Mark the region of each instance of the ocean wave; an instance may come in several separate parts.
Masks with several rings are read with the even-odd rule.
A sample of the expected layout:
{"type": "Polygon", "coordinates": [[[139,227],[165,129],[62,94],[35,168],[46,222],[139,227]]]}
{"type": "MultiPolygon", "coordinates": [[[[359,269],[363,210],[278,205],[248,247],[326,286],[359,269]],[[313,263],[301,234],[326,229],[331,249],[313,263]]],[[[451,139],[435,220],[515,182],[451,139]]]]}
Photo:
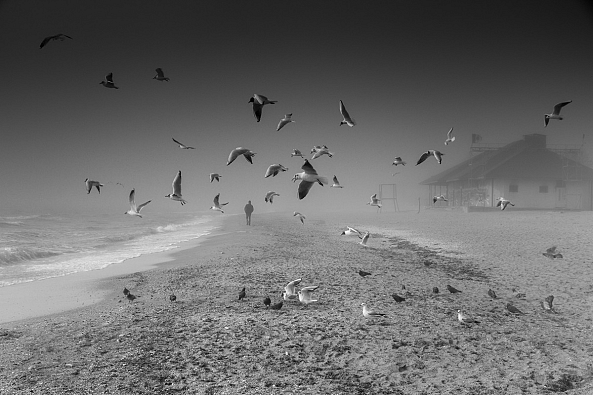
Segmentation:
{"type": "Polygon", "coordinates": [[[0,265],[6,265],[13,264],[25,261],[31,261],[33,260],[47,258],[62,254],[59,252],[44,250],[32,249],[19,247],[8,247],[0,249],[0,265]]]}

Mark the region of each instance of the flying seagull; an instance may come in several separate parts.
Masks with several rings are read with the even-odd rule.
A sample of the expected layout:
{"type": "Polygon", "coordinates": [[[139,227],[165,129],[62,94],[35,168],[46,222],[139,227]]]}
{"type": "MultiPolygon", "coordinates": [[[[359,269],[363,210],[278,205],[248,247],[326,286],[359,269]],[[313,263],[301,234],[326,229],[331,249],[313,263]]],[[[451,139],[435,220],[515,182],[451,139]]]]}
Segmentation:
{"type": "Polygon", "coordinates": [[[293,216],[297,216],[300,220],[302,223],[303,225],[304,223],[304,219],[305,221],[306,217],[300,213],[295,211],[293,215],[293,216]]]}
{"type": "Polygon", "coordinates": [[[343,188],[343,186],[341,186],[338,180],[336,175],[334,175],[333,178],[333,184],[330,186],[333,188],[343,188]]]}
{"type": "Polygon", "coordinates": [[[292,180],[294,182],[297,180],[301,180],[298,189],[298,196],[301,201],[308,193],[315,182],[322,186],[329,183],[326,177],[319,176],[315,169],[312,166],[306,158],[301,168],[304,172],[295,174],[292,180]]]}
{"type": "Polygon", "coordinates": [[[287,124],[292,122],[296,122],[290,117],[292,117],[292,113],[288,114],[285,114],[284,118],[280,120],[278,125],[277,128],[277,132],[287,124]]]}
{"type": "Polygon", "coordinates": [[[213,201],[213,205],[210,209],[224,213],[222,206],[226,205],[229,203],[227,202],[223,203],[219,203],[220,192],[214,197],[213,201]]]}
{"type": "Polygon", "coordinates": [[[562,120],[564,119],[560,116],[560,112],[563,107],[571,103],[572,101],[571,99],[570,101],[564,102],[559,103],[554,106],[554,111],[550,114],[545,114],[544,116],[545,126],[546,128],[548,124],[550,119],[553,119],[562,120]]]}
{"type": "Polygon", "coordinates": [[[563,258],[563,256],[561,253],[557,253],[556,250],[557,247],[555,246],[548,248],[545,253],[543,253],[544,256],[551,259],[559,258],[563,258]]]}
{"type": "Polygon", "coordinates": [[[92,181],[87,178],[85,181],[86,186],[87,194],[91,194],[90,193],[93,187],[95,187],[100,194],[100,187],[103,187],[104,185],[97,181],[92,181]]]}
{"type": "Polygon", "coordinates": [[[100,84],[107,88],[110,88],[119,89],[118,87],[114,85],[113,78],[113,73],[110,73],[105,76],[105,80],[100,82],[100,84]]]}
{"type": "Polygon", "coordinates": [[[365,303],[361,303],[361,306],[363,306],[363,316],[366,318],[373,318],[386,316],[386,314],[382,313],[378,313],[369,309],[366,305],[365,303]]]}
{"type": "Polygon", "coordinates": [[[418,160],[416,164],[416,166],[420,164],[426,160],[429,156],[433,155],[439,164],[441,164],[442,160],[442,156],[445,155],[436,150],[429,150],[425,152],[424,152],[418,160]]]}
{"type": "Polygon", "coordinates": [[[333,155],[334,154],[330,152],[327,146],[326,147],[325,145],[321,147],[319,146],[314,147],[312,151],[313,155],[311,159],[315,159],[325,154],[326,154],[331,158],[333,155]]]}
{"type": "Polygon", "coordinates": [[[273,164],[268,167],[264,177],[267,178],[271,176],[274,177],[280,172],[283,172],[288,170],[289,169],[285,167],[280,164],[273,164]]]}
{"type": "Polygon", "coordinates": [[[270,202],[268,203],[273,204],[273,197],[276,196],[280,196],[279,194],[273,191],[269,191],[268,193],[267,191],[265,198],[265,202],[270,202]]]}
{"type": "Polygon", "coordinates": [[[295,148],[291,154],[291,157],[298,156],[303,157],[303,156],[300,150],[296,149],[295,148]]]}
{"type": "Polygon", "coordinates": [[[512,202],[502,197],[498,197],[498,202],[496,206],[501,208],[501,211],[505,209],[506,209],[507,205],[515,206],[512,202]]]}
{"type": "Polygon", "coordinates": [[[60,33],[60,34],[55,35],[53,36],[49,36],[45,38],[44,39],[41,43],[40,45],[40,49],[42,48],[51,41],[54,40],[64,41],[66,38],[71,39],[73,38],[65,34],[60,33]]]}
{"type": "Polygon", "coordinates": [[[342,232],[341,235],[346,235],[348,236],[355,235],[360,237],[362,234],[360,231],[354,228],[347,226],[348,229],[342,232]]]}
{"type": "Polygon", "coordinates": [[[282,294],[284,300],[296,299],[298,295],[295,287],[302,281],[302,278],[299,278],[288,283],[284,288],[284,290],[282,294]]]}
{"type": "Polygon", "coordinates": [[[172,194],[168,194],[164,196],[167,197],[171,199],[171,200],[178,201],[183,205],[187,203],[182,197],[181,190],[181,171],[178,171],[177,175],[176,175],[172,184],[173,192],[172,194]]]}
{"type": "Polygon", "coordinates": [[[250,97],[249,103],[253,103],[252,108],[253,106],[253,113],[258,122],[260,122],[260,118],[261,119],[263,106],[267,104],[274,104],[278,101],[271,101],[267,99],[268,98],[262,95],[254,94],[254,95],[251,99],[250,97]]]}
{"type": "Polygon", "coordinates": [[[218,183],[220,180],[219,178],[222,176],[217,173],[210,173],[211,174],[209,176],[211,184],[215,179],[218,183]]]}
{"type": "Polygon", "coordinates": [[[151,202],[151,200],[148,201],[138,206],[136,206],[135,199],[135,189],[132,189],[129,195],[130,210],[124,213],[129,215],[141,217],[140,212],[142,208],[151,202]]]}
{"type": "Polygon", "coordinates": [[[180,146],[179,147],[179,148],[184,149],[195,149],[194,147],[188,146],[185,145],[173,138],[171,139],[180,146]]]}
{"type": "Polygon", "coordinates": [[[255,153],[250,150],[246,148],[240,147],[238,147],[231,151],[228,158],[227,165],[227,166],[231,164],[239,155],[243,155],[248,162],[252,164],[253,164],[252,157],[257,153],[255,153]]]}
{"type": "Polygon", "coordinates": [[[401,159],[403,158],[399,157],[395,157],[393,163],[391,164],[396,166],[399,165],[405,166],[406,162],[401,159]]]}
{"type": "Polygon", "coordinates": [[[452,135],[453,128],[452,128],[448,131],[447,136],[447,138],[444,143],[446,145],[447,145],[451,142],[455,141],[455,137],[453,136],[452,135]]]}
{"type": "Polygon", "coordinates": [[[377,198],[377,194],[375,193],[369,198],[371,199],[370,201],[366,203],[366,205],[375,206],[376,206],[379,208],[383,207],[382,206],[380,202],[381,202],[381,200],[377,198]]]}
{"type": "Polygon", "coordinates": [[[341,99],[340,102],[340,107],[339,107],[341,115],[343,116],[343,120],[340,122],[340,126],[345,124],[351,127],[355,126],[356,124],[355,120],[351,118],[344,105],[341,99]]]}
{"type": "Polygon", "coordinates": [[[433,199],[433,203],[436,203],[438,201],[446,201],[444,202],[449,201],[443,196],[445,195],[441,195],[439,196],[434,196],[433,199]]]}
{"type": "Polygon", "coordinates": [[[164,74],[161,68],[158,68],[155,70],[157,74],[152,78],[155,79],[159,81],[169,81],[170,79],[164,76],[164,74]]]}
{"type": "Polygon", "coordinates": [[[370,232],[367,231],[363,237],[362,235],[362,239],[360,243],[361,245],[366,247],[367,245],[368,240],[370,236],[370,232]]]}
{"type": "Polygon", "coordinates": [[[298,292],[299,301],[304,304],[307,305],[314,302],[315,302],[319,301],[311,298],[311,293],[316,290],[320,286],[309,286],[303,288],[299,291],[298,292]]]}

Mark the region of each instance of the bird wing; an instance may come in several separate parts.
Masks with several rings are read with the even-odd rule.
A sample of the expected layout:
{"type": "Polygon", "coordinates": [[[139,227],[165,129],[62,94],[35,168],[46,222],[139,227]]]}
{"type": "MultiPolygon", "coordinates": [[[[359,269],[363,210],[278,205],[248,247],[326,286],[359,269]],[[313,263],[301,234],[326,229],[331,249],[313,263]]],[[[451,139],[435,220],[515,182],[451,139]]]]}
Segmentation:
{"type": "Polygon", "coordinates": [[[453,141],[451,137],[452,135],[453,128],[452,128],[448,131],[447,135],[447,139],[453,141]]]}
{"type": "Polygon", "coordinates": [[[435,158],[439,163],[439,165],[442,161],[442,156],[445,155],[440,152],[435,150],[434,149],[433,154],[435,158]]]}
{"type": "Polygon", "coordinates": [[[40,46],[40,49],[44,47],[53,37],[54,36],[50,36],[50,37],[43,38],[45,39],[41,42],[40,46]]]}
{"type": "Polygon", "coordinates": [[[262,113],[263,105],[256,100],[254,100],[253,103],[252,107],[254,116],[256,118],[257,122],[260,122],[262,113]]]}
{"type": "Polygon", "coordinates": [[[180,146],[183,147],[184,147],[186,146],[175,139],[173,137],[172,140],[180,146]]]}
{"type": "Polygon", "coordinates": [[[301,169],[305,171],[306,174],[315,175],[319,175],[307,159],[305,159],[304,163],[301,168],[301,169]]]}
{"type": "Polygon", "coordinates": [[[243,154],[247,161],[251,164],[253,164],[252,157],[252,156],[248,149],[247,151],[249,152],[246,152],[243,154]]]}
{"type": "Polygon", "coordinates": [[[350,119],[350,118],[349,114],[345,108],[345,107],[342,101],[340,99],[340,112],[344,118],[345,119],[350,119]]]}
{"type": "Polygon", "coordinates": [[[231,152],[229,155],[227,163],[227,166],[231,164],[239,155],[243,154],[247,151],[246,149],[241,147],[238,147],[231,151],[231,152]]]}
{"type": "Polygon", "coordinates": [[[555,115],[559,115],[561,108],[572,102],[572,99],[571,101],[563,102],[559,103],[554,106],[554,109],[553,114],[555,115]]]}
{"type": "Polygon", "coordinates": [[[129,195],[129,200],[130,206],[133,211],[137,211],[135,201],[135,189],[132,189],[129,195]]]}
{"type": "Polygon", "coordinates": [[[214,206],[218,207],[220,206],[219,201],[219,199],[220,193],[216,195],[213,200],[214,204],[214,206]]]}
{"type": "Polygon", "coordinates": [[[151,200],[150,200],[146,202],[141,204],[137,207],[137,211],[140,212],[142,208],[151,202],[151,200]]]}
{"type": "Polygon", "coordinates": [[[426,160],[430,155],[430,152],[428,151],[426,152],[424,152],[418,160],[416,166],[420,164],[426,160]]]}
{"type": "Polygon", "coordinates": [[[338,182],[337,176],[334,175],[333,178],[333,183],[337,185],[339,185],[339,180],[338,182]]]}
{"type": "Polygon", "coordinates": [[[113,83],[113,73],[109,73],[109,74],[105,76],[106,81],[109,83],[113,83]]]}
{"type": "Polygon", "coordinates": [[[158,68],[154,71],[156,71],[158,77],[160,78],[164,78],[164,74],[161,68],[158,68]]]}
{"type": "Polygon", "coordinates": [[[178,172],[174,179],[172,185],[174,195],[181,196],[181,171],[178,171],[178,172]]]}
{"type": "Polygon", "coordinates": [[[298,196],[300,200],[307,196],[308,193],[314,183],[312,182],[302,180],[298,188],[298,196]]]}

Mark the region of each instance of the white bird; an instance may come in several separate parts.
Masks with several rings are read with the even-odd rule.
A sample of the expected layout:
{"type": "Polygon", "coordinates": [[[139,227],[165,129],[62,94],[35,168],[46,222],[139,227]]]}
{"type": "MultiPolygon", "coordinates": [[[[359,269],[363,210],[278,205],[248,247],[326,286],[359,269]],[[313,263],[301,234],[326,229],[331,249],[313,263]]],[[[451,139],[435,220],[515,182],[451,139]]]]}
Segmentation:
{"type": "Polygon", "coordinates": [[[303,156],[300,150],[296,149],[295,148],[291,154],[291,157],[298,156],[303,157],[303,156]]]}
{"type": "Polygon", "coordinates": [[[71,39],[73,38],[65,34],[60,33],[60,34],[55,35],[46,37],[41,43],[40,45],[40,49],[42,48],[48,43],[53,40],[65,41],[65,38],[71,39]]]}
{"type": "Polygon", "coordinates": [[[323,145],[325,146],[320,147],[318,146],[314,147],[312,151],[313,155],[311,159],[315,159],[325,154],[326,154],[331,158],[333,155],[334,154],[330,152],[327,146],[323,145]]]}
{"type": "Polygon", "coordinates": [[[118,87],[114,85],[113,78],[113,73],[110,73],[105,76],[105,80],[100,82],[100,84],[107,88],[110,88],[119,89],[118,87]]]}
{"type": "Polygon", "coordinates": [[[340,122],[340,126],[344,124],[346,124],[351,127],[355,126],[356,124],[355,120],[351,118],[344,105],[342,101],[340,99],[340,112],[344,119],[340,122]]]}
{"type": "Polygon", "coordinates": [[[391,164],[396,166],[399,165],[405,166],[406,162],[401,159],[403,158],[399,157],[395,157],[393,163],[391,164]]]}
{"type": "Polygon", "coordinates": [[[360,243],[358,243],[366,247],[367,245],[368,240],[370,236],[370,232],[367,231],[363,237],[362,235],[362,239],[360,243]]]}
{"type": "Polygon", "coordinates": [[[211,184],[215,179],[218,183],[220,180],[219,178],[222,176],[217,173],[210,173],[211,174],[209,176],[211,184]]]}
{"type": "Polygon", "coordinates": [[[452,135],[453,127],[448,131],[447,135],[447,139],[445,140],[444,144],[447,145],[451,142],[455,141],[455,137],[453,136],[452,135]]]}
{"type": "Polygon", "coordinates": [[[386,314],[382,313],[378,313],[367,308],[366,303],[361,303],[361,306],[363,306],[363,316],[366,318],[373,318],[386,316],[386,314]]]}
{"type": "Polygon", "coordinates": [[[319,176],[315,169],[312,166],[306,158],[303,165],[301,168],[304,172],[295,174],[292,180],[294,182],[300,179],[301,181],[298,188],[298,196],[300,200],[307,196],[308,193],[314,183],[318,183],[322,186],[329,183],[326,177],[319,176]]]}
{"type": "Polygon", "coordinates": [[[273,204],[273,197],[276,196],[280,196],[279,194],[273,191],[268,191],[265,197],[265,202],[270,202],[268,203],[273,204]]]}
{"type": "Polygon", "coordinates": [[[172,139],[175,143],[179,145],[179,148],[184,149],[195,149],[194,147],[188,146],[185,145],[173,138],[172,139]]]}
{"type": "Polygon", "coordinates": [[[343,188],[343,186],[341,186],[338,180],[336,175],[334,175],[333,178],[333,184],[330,186],[333,188],[343,188]]]}
{"type": "Polygon", "coordinates": [[[511,201],[506,199],[503,197],[499,197],[498,200],[496,207],[500,207],[502,212],[510,203],[511,206],[515,206],[511,201]]]}
{"type": "Polygon", "coordinates": [[[173,192],[172,194],[168,194],[164,196],[167,197],[171,199],[171,200],[178,201],[183,205],[187,203],[182,197],[181,190],[181,171],[178,171],[178,172],[174,179],[172,184],[173,192]]]}
{"type": "Polygon", "coordinates": [[[287,124],[292,122],[296,122],[290,117],[292,117],[292,113],[288,114],[285,114],[284,118],[280,120],[278,125],[277,128],[277,132],[287,124]]]}
{"type": "Polygon", "coordinates": [[[95,187],[100,194],[100,187],[101,187],[105,186],[101,183],[97,181],[92,181],[87,178],[86,177],[85,182],[86,186],[87,194],[90,194],[92,188],[95,187]]]}
{"type": "Polygon", "coordinates": [[[372,206],[376,206],[379,208],[383,207],[382,206],[380,202],[381,202],[381,200],[377,198],[377,194],[375,192],[370,198],[371,200],[365,204],[372,206]]]}
{"type": "Polygon", "coordinates": [[[159,81],[169,81],[170,79],[164,76],[164,74],[161,68],[158,68],[155,70],[157,74],[152,78],[155,79],[159,81]]]}
{"type": "Polygon", "coordinates": [[[214,197],[213,201],[213,205],[210,209],[224,213],[222,206],[229,204],[227,203],[229,202],[223,203],[219,203],[220,192],[214,197]]]}
{"type": "Polygon", "coordinates": [[[559,103],[554,106],[554,111],[550,114],[546,114],[544,115],[545,119],[545,127],[547,126],[550,119],[564,120],[563,119],[560,115],[560,112],[562,108],[572,102],[572,100],[568,101],[559,103]]]}
{"type": "Polygon", "coordinates": [[[307,305],[314,302],[315,302],[319,301],[311,298],[311,293],[316,290],[320,286],[309,286],[301,289],[298,293],[299,301],[304,304],[307,305]]]}
{"type": "Polygon", "coordinates": [[[420,164],[426,160],[429,156],[433,155],[439,164],[441,164],[442,160],[442,156],[445,155],[436,150],[429,150],[425,152],[424,152],[419,159],[416,164],[416,166],[420,164]]]}
{"type": "Polygon", "coordinates": [[[458,314],[458,321],[463,324],[476,323],[481,323],[465,314],[460,310],[457,310],[458,314]]]}
{"type": "Polygon", "coordinates": [[[346,236],[356,235],[360,237],[361,237],[362,233],[358,230],[354,228],[347,226],[348,229],[342,232],[341,235],[348,235],[346,236]]]}
{"type": "Polygon", "coordinates": [[[299,278],[288,283],[284,288],[284,292],[282,293],[284,300],[295,299],[296,299],[298,295],[295,287],[300,283],[302,279],[300,278],[299,278]]]}
{"type": "Polygon", "coordinates": [[[289,169],[285,167],[280,164],[273,164],[268,167],[264,177],[267,178],[271,176],[274,177],[280,172],[282,171],[283,172],[288,170],[289,169]]]}
{"type": "Polygon", "coordinates": [[[293,216],[297,216],[300,220],[302,223],[303,225],[304,223],[304,219],[305,221],[306,217],[300,213],[295,211],[293,215],[293,216]]]}
{"type": "Polygon", "coordinates": [[[433,203],[436,203],[438,201],[449,201],[443,196],[445,195],[441,195],[439,196],[434,196],[433,199],[433,203]]]}
{"type": "Polygon", "coordinates": [[[257,153],[255,153],[250,150],[246,148],[240,147],[238,147],[231,151],[228,158],[227,165],[227,166],[231,164],[239,155],[243,155],[248,162],[252,164],[253,164],[252,157],[257,153]]]}
{"type": "Polygon", "coordinates": [[[135,199],[135,189],[132,189],[129,195],[130,210],[124,213],[129,215],[141,217],[140,212],[142,208],[151,202],[151,200],[148,201],[138,206],[136,206],[135,199]]]}
{"type": "Polygon", "coordinates": [[[263,106],[267,104],[274,104],[278,101],[271,101],[267,99],[268,98],[262,95],[254,94],[254,95],[251,99],[250,97],[249,103],[253,103],[253,112],[254,116],[257,120],[257,122],[260,122],[263,106]]]}

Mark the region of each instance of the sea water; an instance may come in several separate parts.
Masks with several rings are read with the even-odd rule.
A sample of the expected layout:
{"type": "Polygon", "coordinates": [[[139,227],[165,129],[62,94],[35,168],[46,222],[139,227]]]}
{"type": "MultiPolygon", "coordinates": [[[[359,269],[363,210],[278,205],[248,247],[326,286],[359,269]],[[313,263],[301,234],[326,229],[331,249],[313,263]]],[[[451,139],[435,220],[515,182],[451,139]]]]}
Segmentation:
{"type": "Polygon", "coordinates": [[[125,215],[51,215],[47,214],[10,216],[0,216],[0,287],[23,282],[42,280],[47,278],[66,275],[82,271],[98,270],[114,264],[125,264],[126,260],[147,254],[174,249],[181,243],[209,234],[216,226],[217,222],[211,214],[203,213],[188,214],[184,213],[161,215],[152,213],[142,218],[132,217],[125,215]]]}

